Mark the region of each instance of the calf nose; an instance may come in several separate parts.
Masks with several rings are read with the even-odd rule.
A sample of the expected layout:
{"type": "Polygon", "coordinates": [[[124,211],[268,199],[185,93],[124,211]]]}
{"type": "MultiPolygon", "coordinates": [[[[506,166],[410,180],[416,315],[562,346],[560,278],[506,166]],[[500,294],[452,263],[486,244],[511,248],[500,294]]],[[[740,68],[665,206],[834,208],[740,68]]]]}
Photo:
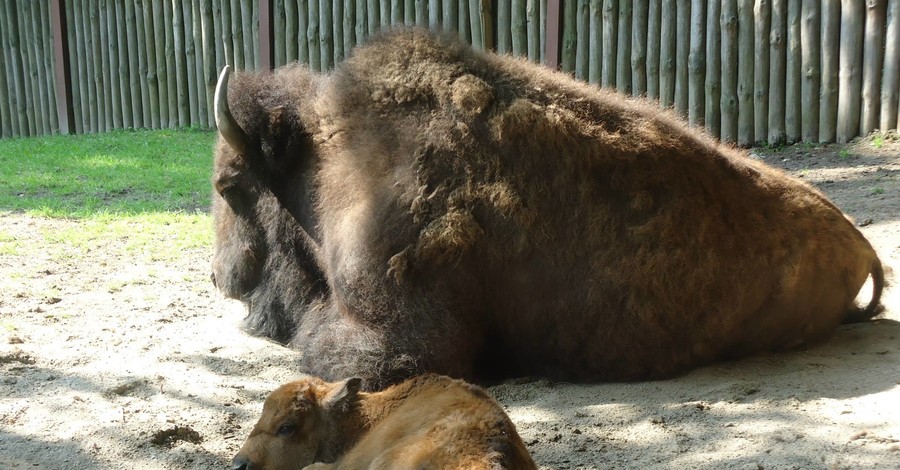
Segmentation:
{"type": "Polygon", "coordinates": [[[252,470],[249,459],[246,457],[239,455],[233,458],[232,465],[232,470],[252,470]]]}
{"type": "Polygon", "coordinates": [[[238,455],[231,462],[231,470],[251,470],[254,468],[250,466],[250,460],[249,458],[238,455]]]}

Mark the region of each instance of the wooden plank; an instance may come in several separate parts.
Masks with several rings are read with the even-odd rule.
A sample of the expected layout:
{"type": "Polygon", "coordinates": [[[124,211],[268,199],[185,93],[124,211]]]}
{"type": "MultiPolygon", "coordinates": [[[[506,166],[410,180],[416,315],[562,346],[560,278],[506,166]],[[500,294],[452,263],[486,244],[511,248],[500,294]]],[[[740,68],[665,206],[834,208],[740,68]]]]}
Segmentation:
{"type": "Polygon", "coordinates": [[[900,102],[900,0],[888,0],[886,25],[884,70],[882,80],[880,122],[879,127],[883,132],[893,128],[900,130],[898,118],[898,102],[900,102]]]}
{"type": "Polygon", "coordinates": [[[175,80],[174,58],[171,53],[174,39],[170,33],[171,29],[171,15],[170,11],[171,5],[167,0],[163,2],[152,2],[156,48],[157,74],[159,85],[160,115],[160,126],[171,128],[177,126],[177,105],[175,93],[175,80]]]}
{"type": "Polygon", "coordinates": [[[446,31],[456,31],[458,26],[459,18],[459,9],[458,0],[444,0],[442,4],[443,8],[442,19],[442,29],[446,31]]]}
{"type": "MultiPolygon", "coordinates": [[[[210,99],[208,83],[209,81],[204,64],[204,43],[202,29],[201,3],[196,0],[191,3],[191,32],[193,37],[194,57],[194,63],[193,72],[196,78],[196,95],[198,115],[194,125],[201,127],[206,127],[210,125],[212,110],[212,102],[210,99]]],[[[272,56],[270,52],[268,60],[272,61],[272,56]]]]}
{"type": "MultiPolygon", "coordinates": [[[[30,24],[31,47],[33,51],[33,64],[35,71],[34,81],[38,91],[39,107],[38,112],[41,134],[46,135],[51,134],[51,112],[53,96],[52,87],[48,87],[45,78],[50,70],[45,67],[45,59],[50,52],[44,48],[44,43],[42,33],[42,24],[46,23],[48,18],[42,10],[43,1],[38,1],[33,4],[31,9],[30,24]]],[[[96,128],[96,89],[92,79],[92,67],[86,67],[88,72],[86,77],[90,82],[90,89],[95,93],[88,98],[93,104],[89,114],[92,119],[93,127],[96,128]]],[[[83,32],[89,36],[89,30],[87,29],[89,13],[86,8],[81,17],[83,32]]],[[[86,61],[90,62],[90,58],[86,57],[86,61]]],[[[89,40],[85,43],[90,44],[89,40]]]]}
{"type": "Polygon", "coordinates": [[[212,5],[211,0],[201,0],[200,5],[200,21],[202,52],[202,69],[203,89],[205,92],[206,115],[207,119],[206,124],[207,127],[213,129],[215,125],[213,108],[214,90],[217,80],[217,70],[215,59],[215,47],[214,24],[216,23],[213,16],[212,5]]]}
{"type": "MultiPolygon", "coordinates": [[[[72,82],[67,78],[71,76],[72,67],[69,62],[68,27],[66,23],[65,6],[64,0],[50,0],[50,20],[53,24],[54,38],[53,42],[54,72],[56,87],[56,111],[59,118],[59,134],[70,134],[74,129],[73,122],[75,118],[75,113],[72,107],[72,82]]],[[[15,17],[9,9],[11,2],[6,2],[6,8],[8,26],[15,17]]],[[[16,63],[15,59],[10,60],[10,56],[16,52],[10,44],[6,51],[6,57],[12,64],[16,63]]],[[[17,117],[17,122],[21,136],[22,123],[21,118],[17,117]]],[[[14,30],[10,28],[9,32],[10,36],[14,30]]],[[[13,89],[16,88],[14,79],[13,89]]]]}
{"type": "Polygon", "coordinates": [[[631,61],[632,75],[631,73],[632,94],[636,96],[645,96],[647,89],[647,45],[648,23],[648,12],[649,4],[647,0],[635,0],[632,21],[632,36],[631,40],[632,46],[631,61]]]}
{"type": "Polygon", "coordinates": [[[821,81],[819,131],[819,142],[833,142],[836,138],[837,115],[839,78],[839,52],[840,36],[841,4],[836,1],[826,1],[821,4],[821,68],[822,72],[821,81]]]}
{"type": "MultiPolygon", "coordinates": [[[[45,0],[40,2],[40,16],[43,20],[40,22],[41,28],[41,39],[45,53],[43,65],[46,72],[43,74],[44,78],[45,86],[49,94],[49,111],[51,130],[52,133],[59,133],[58,114],[56,100],[57,94],[54,74],[49,71],[54,71],[54,43],[50,0],[45,0]]],[[[100,61],[97,56],[92,57],[98,65],[100,61]]],[[[98,66],[94,67],[95,72],[99,71],[98,66]]],[[[94,7],[91,12],[96,13],[96,7],[94,7]]],[[[98,47],[96,39],[92,43],[98,47]]],[[[91,0],[93,4],[97,0],[91,0]]]]}
{"type": "Polygon", "coordinates": [[[631,1],[620,1],[618,15],[618,32],[616,54],[617,57],[616,86],[618,90],[626,94],[632,94],[631,59],[632,35],[631,31],[633,10],[631,1]]]}
{"type": "MultiPolygon", "coordinates": [[[[460,39],[464,42],[471,44],[471,29],[469,15],[469,2],[466,0],[459,0],[458,30],[460,39]]],[[[395,16],[395,12],[392,8],[392,21],[395,16]]],[[[399,0],[391,0],[395,2],[399,0]]]]}
{"type": "Polygon", "coordinates": [[[512,0],[497,0],[497,53],[502,54],[506,54],[510,52],[512,48],[511,17],[512,0]]]}
{"type": "MultiPolygon", "coordinates": [[[[355,28],[356,24],[356,8],[357,2],[354,0],[344,0],[342,22],[343,42],[343,57],[347,58],[356,43],[356,32],[355,28]]],[[[363,16],[361,23],[365,23],[365,17],[363,16]]],[[[360,1],[359,3],[364,5],[364,2],[360,1]]]]}
{"type": "Polygon", "coordinates": [[[769,90],[770,56],[771,12],[771,6],[769,0],[756,0],[754,8],[755,20],[754,59],[755,63],[754,74],[754,135],[760,140],[768,137],[768,110],[769,90]]]}
{"type": "MultiPolygon", "coordinates": [[[[7,43],[6,34],[6,29],[4,21],[0,18],[0,138],[10,137],[14,135],[13,128],[13,113],[10,106],[10,94],[12,90],[12,86],[7,80],[9,62],[6,56],[7,43]]],[[[4,12],[1,6],[0,8],[0,13],[4,12]]]]}
{"type": "MultiPolygon", "coordinates": [[[[428,27],[428,3],[424,0],[416,0],[416,26],[424,28],[428,27]]],[[[474,14],[475,11],[480,11],[481,5],[481,1],[476,1],[477,9],[473,10],[472,18],[475,19],[477,18],[479,22],[481,21],[480,17],[474,14]]]]}
{"type": "Polygon", "coordinates": [[[115,37],[115,49],[117,53],[117,61],[114,69],[118,76],[120,96],[122,111],[122,125],[126,128],[135,128],[135,110],[132,101],[133,90],[132,88],[131,71],[128,47],[128,26],[125,20],[125,7],[124,2],[116,2],[115,12],[116,16],[115,37]]]}
{"type": "Polygon", "coordinates": [[[298,42],[296,39],[298,35],[298,21],[297,2],[290,0],[285,0],[285,35],[287,39],[285,49],[286,60],[290,62],[298,60],[298,42]]]}
{"type": "Polygon", "coordinates": [[[647,90],[647,97],[651,99],[658,99],[659,95],[661,54],[661,0],[649,0],[647,22],[647,56],[646,60],[647,90]]]}
{"type": "Polygon", "coordinates": [[[230,21],[228,26],[229,36],[231,40],[229,48],[225,48],[230,52],[230,63],[233,64],[236,70],[251,68],[245,65],[244,48],[244,40],[243,29],[241,20],[242,14],[240,0],[230,0],[229,11],[229,17],[230,21]]]}
{"type": "Polygon", "coordinates": [[[616,88],[617,68],[618,14],[618,0],[604,0],[603,17],[603,43],[601,55],[602,62],[601,69],[601,83],[603,87],[616,88]]]}
{"type": "MultiPolygon", "coordinates": [[[[32,104],[34,108],[36,131],[39,135],[50,135],[50,129],[48,113],[48,100],[47,92],[42,85],[42,60],[43,52],[41,48],[39,18],[40,11],[38,2],[33,2],[26,10],[28,14],[22,18],[27,34],[28,39],[27,50],[30,57],[31,71],[31,77],[34,100],[32,104]]],[[[84,25],[86,21],[86,11],[81,11],[78,19],[81,25],[82,35],[84,34],[84,25]]],[[[88,116],[93,119],[94,124],[96,124],[96,117],[95,110],[89,107],[88,116]]],[[[87,71],[87,64],[85,64],[85,72],[84,80],[88,82],[90,75],[87,71]]],[[[93,96],[89,94],[89,102],[95,102],[93,96]]],[[[89,62],[86,56],[85,63],[89,62]]]]}
{"type": "Polygon", "coordinates": [[[862,76],[862,56],[859,52],[863,47],[865,16],[865,7],[863,3],[857,0],[841,0],[841,21],[838,114],[836,137],[837,142],[842,143],[848,142],[859,134],[860,128],[860,123],[862,76]]]}
{"type": "Polygon", "coordinates": [[[802,140],[806,142],[814,142],[818,140],[819,109],[820,71],[821,64],[820,55],[820,3],[816,1],[804,1],[802,5],[801,18],[801,63],[802,72],[801,91],[801,114],[802,140]]]}
{"type": "MultiPolygon", "coordinates": [[[[34,4],[33,2],[24,2],[19,5],[16,20],[19,27],[18,31],[20,48],[20,56],[22,63],[22,70],[24,78],[24,89],[26,93],[26,110],[29,126],[29,135],[33,136],[42,135],[40,109],[40,90],[37,86],[37,67],[33,47],[34,35],[30,28],[31,24],[30,19],[34,4]]],[[[85,101],[81,101],[82,125],[88,120],[88,110],[85,101]]],[[[73,25],[80,29],[80,18],[81,12],[74,8],[73,25]]],[[[82,64],[82,72],[79,76],[79,88],[86,88],[83,83],[85,75],[82,64]]]]}
{"type": "MultiPolygon", "coordinates": [[[[190,126],[191,118],[191,113],[189,101],[188,80],[188,73],[185,61],[184,28],[184,20],[182,8],[182,2],[173,1],[172,29],[171,31],[174,41],[174,53],[176,84],[177,112],[178,122],[178,127],[185,127],[190,126]]],[[[236,47],[236,51],[244,49],[241,47],[236,47]]],[[[232,21],[236,20],[233,16],[232,21]]]]}
{"type": "MultiPolygon", "coordinates": [[[[391,0],[391,25],[399,25],[404,23],[404,0],[391,0]]],[[[467,23],[471,19],[466,15],[460,20],[464,19],[467,23]]],[[[466,0],[459,0],[465,3],[467,10],[469,2],[466,0]]]]}
{"type": "Polygon", "coordinates": [[[125,19],[125,41],[122,45],[123,52],[127,53],[128,75],[128,85],[133,128],[139,128],[144,127],[141,96],[146,93],[146,81],[141,78],[140,73],[140,65],[138,59],[137,28],[135,23],[134,8],[134,1],[125,1],[123,7],[123,12],[125,19]]]}
{"type": "Polygon", "coordinates": [[[121,84],[119,75],[120,65],[117,47],[118,42],[115,25],[117,24],[115,5],[115,0],[107,0],[104,18],[107,36],[103,42],[106,46],[106,54],[108,58],[109,82],[109,87],[107,91],[111,99],[112,123],[111,129],[121,129],[124,125],[123,108],[122,95],[120,91],[121,84]]]}
{"type": "MultiPolygon", "coordinates": [[[[391,0],[379,0],[380,13],[379,18],[379,28],[375,29],[375,31],[380,31],[380,30],[389,28],[391,23],[391,0]]],[[[371,28],[369,31],[373,31],[371,28]]]]}
{"type": "MultiPolygon", "coordinates": [[[[285,38],[287,17],[285,11],[285,0],[274,0],[272,5],[273,11],[273,22],[272,26],[273,30],[274,66],[277,67],[284,65],[288,62],[286,58],[286,49],[289,41],[285,38]]],[[[296,35],[291,36],[290,42],[296,44],[296,35]]],[[[296,8],[296,3],[291,0],[291,4],[296,8]]],[[[296,25],[296,10],[293,19],[296,25]]]]}
{"type": "MultiPolygon", "coordinates": [[[[310,0],[299,0],[297,3],[297,19],[298,17],[296,42],[298,47],[297,51],[298,55],[297,60],[302,63],[311,64],[311,43],[309,34],[310,20],[312,17],[310,0]]],[[[316,51],[318,51],[318,46],[316,43],[316,51]]],[[[312,0],[314,3],[316,0],[312,0]]]]}
{"type": "MultiPolygon", "coordinates": [[[[11,136],[17,136],[22,135],[18,120],[18,98],[15,87],[15,73],[13,68],[13,64],[15,57],[11,49],[10,28],[7,27],[7,20],[13,16],[7,14],[6,7],[10,6],[11,2],[0,3],[0,51],[4,60],[2,63],[3,68],[0,72],[6,81],[6,85],[4,89],[6,95],[8,111],[6,123],[8,124],[11,136]]],[[[62,22],[65,23],[65,10],[61,12],[62,22]]],[[[64,52],[60,52],[60,55],[67,58],[69,56],[64,52]]],[[[60,34],[55,34],[54,43],[59,38],[60,34]]],[[[62,62],[57,56],[57,63],[62,65],[62,62]]],[[[56,73],[62,67],[54,67],[56,73]]],[[[60,94],[59,90],[55,90],[57,95],[60,94]]],[[[54,54],[56,57],[56,49],[54,46],[54,54]]],[[[68,74],[64,76],[68,80],[68,74]]],[[[71,95],[69,103],[71,107],[71,95]]],[[[59,108],[60,104],[58,101],[57,105],[59,108]]],[[[58,79],[55,75],[54,80],[58,79]]]]}
{"type": "MultiPolygon", "coordinates": [[[[103,93],[103,127],[106,132],[116,128],[114,120],[114,107],[117,106],[117,95],[112,94],[113,80],[110,58],[108,51],[109,45],[109,39],[107,26],[109,9],[108,0],[98,0],[97,5],[98,9],[97,28],[96,34],[99,38],[98,43],[98,51],[96,52],[100,57],[100,76],[103,93]]],[[[156,46],[161,56],[164,52],[164,48],[161,46],[156,46]]],[[[162,22],[161,13],[158,17],[161,24],[162,22]]]]}
{"type": "MultiPolygon", "coordinates": [[[[471,32],[471,43],[474,48],[478,49],[485,50],[485,46],[483,40],[483,32],[480,14],[481,10],[481,2],[478,0],[469,0],[469,16],[471,32]]],[[[407,15],[407,25],[409,21],[409,17],[407,15]]]]}
{"type": "Polygon", "coordinates": [[[773,145],[779,145],[785,142],[785,115],[786,65],[786,47],[787,7],[786,0],[773,0],[771,16],[769,94],[768,117],[768,144],[773,145]]]}
{"type": "Polygon", "coordinates": [[[720,22],[722,5],[720,0],[708,0],[707,11],[706,69],[705,84],[705,125],[708,132],[717,139],[721,133],[721,110],[720,106],[721,94],[722,53],[721,44],[722,40],[720,22]]]}
{"type": "Polygon", "coordinates": [[[252,0],[240,0],[240,20],[238,28],[241,32],[241,41],[236,46],[236,48],[242,45],[243,49],[244,68],[248,70],[252,70],[256,69],[256,53],[257,49],[254,46],[253,41],[257,36],[253,32],[252,5],[252,0]]]}
{"type": "Polygon", "coordinates": [[[575,27],[576,31],[575,48],[575,77],[582,80],[587,80],[589,77],[590,46],[589,42],[590,28],[589,5],[587,0],[577,0],[576,5],[576,23],[575,27]]]}
{"type": "Polygon", "coordinates": [[[187,119],[187,126],[193,126],[199,124],[198,88],[195,59],[196,53],[192,27],[193,20],[191,6],[192,2],[181,2],[182,31],[183,65],[184,74],[181,76],[186,78],[186,100],[188,112],[187,119]]]}
{"type": "Polygon", "coordinates": [[[574,73],[576,64],[576,51],[577,31],[578,13],[577,4],[573,1],[562,2],[563,11],[561,46],[560,69],[565,72],[574,73]]]}
{"type": "Polygon", "coordinates": [[[859,135],[866,136],[878,128],[880,109],[880,86],[885,48],[886,0],[867,0],[866,4],[862,77],[862,98],[859,135]]]}
{"type": "Polygon", "coordinates": [[[332,50],[333,64],[335,65],[341,62],[344,56],[344,46],[343,41],[344,37],[343,32],[343,0],[331,0],[332,10],[332,50]]]}
{"type": "Polygon", "coordinates": [[[527,32],[527,41],[528,58],[533,62],[541,62],[540,21],[540,14],[539,0],[526,0],[525,5],[527,32]]]}
{"type": "Polygon", "coordinates": [[[661,11],[660,60],[659,83],[659,98],[661,108],[669,108],[673,106],[675,98],[676,39],[677,21],[676,3],[672,1],[663,1],[661,11]]]}
{"type": "MultiPolygon", "coordinates": [[[[25,86],[25,76],[21,56],[16,4],[12,2],[3,2],[5,9],[1,19],[6,21],[6,56],[10,61],[10,68],[14,91],[10,104],[18,136],[28,136],[32,134],[29,128],[28,117],[26,113],[27,105],[25,86]]],[[[80,122],[75,117],[80,115],[80,110],[75,107],[73,92],[78,88],[70,80],[68,92],[68,106],[71,110],[69,113],[68,130],[60,133],[79,132],[80,122]]],[[[68,47],[57,54],[57,64],[69,64],[72,58],[68,47]],[[62,60],[58,59],[62,56],[66,57],[62,60]]],[[[57,48],[70,43],[72,32],[63,26],[60,30],[60,36],[65,35],[65,40],[58,42],[57,48]]],[[[60,11],[57,20],[61,26],[69,23],[69,16],[68,11],[60,11]]],[[[70,79],[71,73],[67,70],[65,81],[70,79]]],[[[65,4],[57,6],[65,9],[65,4]]]]}
{"type": "Polygon", "coordinates": [[[602,60],[597,60],[603,45],[602,40],[602,36],[603,26],[602,22],[603,0],[590,0],[589,9],[589,24],[590,30],[589,47],[588,47],[590,55],[588,75],[588,80],[592,83],[598,84],[601,82],[602,60]]]}
{"type": "Polygon", "coordinates": [[[214,65],[215,75],[218,76],[218,71],[224,67],[225,63],[225,42],[224,30],[221,19],[223,15],[222,11],[223,8],[222,4],[223,0],[211,0],[211,4],[213,15],[213,30],[215,49],[215,60],[214,65]]]}
{"type": "Polygon", "coordinates": [[[800,22],[801,0],[788,0],[787,11],[787,35],[786,68],[785,109],[785,126],[786,142],[791,143],[799,142],[801,136],[801,73],[800,22]]]}
{"type": "Polygon", "coordinates": [[[753,0],[738,0],[738,83],[737,87],[738,97],[738,135],[737,144],[743,146],[749,146],[762,139],[762,136],[755,136],[754,127],[754,71],[755,59],[753,55],[754,49],[753,41],[754,36],[753,0]]]}
{"type": "Polygon", "coordinates": [[[528,56],[528,33],[526,11],[526,4],[525,0],[512,0],[511,26],[512,53],[517,56],[528,56]]]}
{"type": "Polygon", "coordinates": [[[483,45],[484,50],[493,50],[495,46],[494,29],[494,22],[492,6],[491,2],[482,1],[480,5],[480,21],[483,45]]]}
{"type": "Polygon", "coordinates": [[[320,42],[320,21],[319,0],[310,0],[308,4],[308,23],[306,36],[307,40],[309,58],[308,62],[312,70],[317,71],[322,70],[322,66],[320,42]]]}
{"type": "Polygon", "coordinates": [[[159,127],[153,125],[153,118],[151,114],[151,98],[150,92],[151,80],[155,81],[155,77],[151,76],[148,63],[149,55],[154,54],[147,49],[146,40],[147,37],[145,29],[152,28],[152,23],[145,22],[145,9],[150,8],[149,2],[138,0],[133,4],[133,12],[135,19],[136,53],[138,60],[138,77],[141,89],[140,98],[141,120],[143,127],[148,128],[159,127]]]}
{"type": "Polygon", "coordinates": [[[690,0],[676,0],[676,42],[675,79],[675,92],[674,105],[676,111],[680,116],[687,117],[689,78],[690,30],[690,0]]]}
{"type": "MultiPolygon", "coordinates": [[[[548,27],[553,27],[548,24],[547,19],[548,12],[547,5],[549,0],[536,0],[539,4],[539,47],[540,63],[547,64],[547,59],[546,55],[547,49],[547,37],[548,27]]],[[[559,11],[557,6],[556,18],[558,21],[559,15],[559,11]]],[[[556,25],[554,31],[558,32],[560,28],[556,25]]],[[[559,44],[557,34],[556,44],[559,44]]],[[[558,2],[560,0],[553,0],[558,2]]]]}
{"type": "Polygon", "coordinates": [[[721,35],[721,97],[720,101],[721,116],[720,139],[727,142],[736,142],[738,134],[738,104],[737,85],[738,63],[738,31],[737,0],[723,0],[722,5],[720,25],[721,35]]]}
{"type": "Polygon", "coordinates": [[[244,23],[245,31],[245,38],[252,38],[248,45],[249,53],[247,57],[251,57],[253,70],[261,70],[259,50],[260,52],[260,46],[259,42],[260,34],[259,27],[260,23],[259,12],[259,2],[254,0],[246,0],[249,5],[250,11],[250,20],[249,24],[244,23]]]}
{"type": "Polygon", "coordinates": [[[561,52],[562,38],[561,34],[563,30],[561,0],[546,0],[546,20],[544,55],[544,65],[554,70],[559,70],[561,63],[561,52]]]}
{"type": "MultiPolygon", "coordinates": [[[[353,27],[355,31],[354,45],[364,44],[368,37],[368,17],[367,2],[360,0],[350,0],[349,2],[352,6],[355,2],[355,10],[354,17],[355,21],[353,27]]],[[[377,19],[379,15],[376,9],[374,16],[377,19]]],[[[375,6],[377,9],[377,4],[375,6]]]]}
{"type": "MultiPolygon", "coordinates": [[[[407,26],[411,26],[415,25],[416,21],[415,10],[415,0],[404,0],[404,22],[407,26]]],[[[473,12],[480,11],[476,8],[471,8],[471,4],[469,9],[473,12]]],[[[477,18],[477,15],[473,14],[473,18],[477,18]]]]}
{"type": "Polygon", "coordinates": [[[275,65],[274,46],[275,20],[272,0],[258,0],[257,7],[258,14],[257,39],[258,50],[257,48],[259,70],[272,70],[275,65]]]}
{"type": "MultiPolygon", "coordinates": [[[[145,58],[146,75],[148,94],[147,99],[144,103],[144,107],[149,111],[149,119],[146,123],[147,126],[156,129],[161,127],[160,101],[159,96],[160,85],[159,80],[157,62],[157,53],[155,45],[155,36],[156,27],[155,23],[162,19],[154,17],[153,10],[152,1],[143,1],[140,6],[140,20],[143,24],[142,28],[144,36],[143,44],[144,48],[142,52],[145,58]]],[[[210,0],[203,0],[208,4],[210,0]]],[[[100,93],[101,98],[105,93],[100,93]]]]}
{"type": "Polygon", "coordinates": [[[333,67],[334,61],[334,29],[333,31],[331,0],[319,0],[319,24],[320,32],[319,39],[320,70],[324,72],[329,70],[333,67]]]}
{"type": "MultiPolygon", "coordinates": [[[[383,13],[387,12],[387,16],[389,16],[389,0],[367,0],[367,15],[366,28],[367,36],[371,36],[377,33],[382,27],[381,19],[383,13]]],[[[363,1],[359,0],[357,4],[362,5],[363,1]]]]}
{"type": "Polygon", "coordinates": [[[690,11],[690,48],[688,62],[689,71],[688,86],[688,120],[691,125],[703,127],[705,115],[705,103],[704,98],[705,87],[706,61],[705,30],[706,0],[692,0],[690,11]]]}
{"type": "MultiPolygon", "coordinates": [[[[441,24],[441,0],[429,0],[427,9],[428,15],[428,26],[434,31],[440,30],[441,24]]],[[[450,0],[444,0],[448,2],[452,0],[450,0]]]]}

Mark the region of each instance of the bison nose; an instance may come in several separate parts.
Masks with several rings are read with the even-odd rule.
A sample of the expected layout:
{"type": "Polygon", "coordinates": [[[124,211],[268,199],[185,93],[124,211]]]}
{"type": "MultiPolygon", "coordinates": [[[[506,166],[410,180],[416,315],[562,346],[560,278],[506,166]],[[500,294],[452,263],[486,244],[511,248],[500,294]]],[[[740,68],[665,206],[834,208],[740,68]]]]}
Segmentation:
{"type": "Polygon", "coordinates": [[[233,458],[232,465],[232,470],[251,470],[250,460],[246,457],[239,455],[233,458]]]}

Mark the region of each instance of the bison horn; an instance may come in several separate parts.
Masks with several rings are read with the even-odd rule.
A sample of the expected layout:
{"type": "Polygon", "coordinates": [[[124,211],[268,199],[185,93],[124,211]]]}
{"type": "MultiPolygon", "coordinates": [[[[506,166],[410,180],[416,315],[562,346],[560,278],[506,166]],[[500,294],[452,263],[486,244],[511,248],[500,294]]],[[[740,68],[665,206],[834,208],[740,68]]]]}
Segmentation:
{"type": "Polygon", "coordinates": [[[247,135],[235,120],[229,108],[227,96],[228,94],[228,86],[231,68],[228,64],[223,69],[219,77],[214,96],[214,109],[216,126],[219,132],[225,140],[230,145],[240,154],[244,154],[248,148],[249,139],[247,135]]]}

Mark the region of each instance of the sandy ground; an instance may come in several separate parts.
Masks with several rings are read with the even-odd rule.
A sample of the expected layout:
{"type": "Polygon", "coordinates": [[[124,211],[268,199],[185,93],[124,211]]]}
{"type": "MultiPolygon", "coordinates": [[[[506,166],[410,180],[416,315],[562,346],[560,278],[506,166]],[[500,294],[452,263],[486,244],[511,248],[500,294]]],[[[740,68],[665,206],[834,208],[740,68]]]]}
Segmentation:
{"type": "MultiPolygon", "coordinates": [[[[0,212],[4,237],[30,249],[20,253],[0,251],[0,468],[96,468],[173,469],[226,467],[259,414],[263,397],[277,385],[297,376],[294,352],[241,332],[242,306],[219,297],[208,280],[209,251],[186,251],[177,262],[161,262],[148,252],[121,256],[121,246],[113,243],[77,253],[48,239],[49,228],[78,228],[78,223],[0,212]]],[[[541,468],[693,468],[786,469],[900,468],[900,288],[887,291],[885,318],[870,323],[842,327],[828,343],[812,349],[714,365],[671,380],[641,383],[585,385],[547,382],[507,383],[489,389],[505,406],[541,468]]],[[[797,146],[779,150],[755,150],[767,161],[819,186],[861,225],[891,271],[900,265],[900,140],[866,140],[845,146],[797,146]]]]}

